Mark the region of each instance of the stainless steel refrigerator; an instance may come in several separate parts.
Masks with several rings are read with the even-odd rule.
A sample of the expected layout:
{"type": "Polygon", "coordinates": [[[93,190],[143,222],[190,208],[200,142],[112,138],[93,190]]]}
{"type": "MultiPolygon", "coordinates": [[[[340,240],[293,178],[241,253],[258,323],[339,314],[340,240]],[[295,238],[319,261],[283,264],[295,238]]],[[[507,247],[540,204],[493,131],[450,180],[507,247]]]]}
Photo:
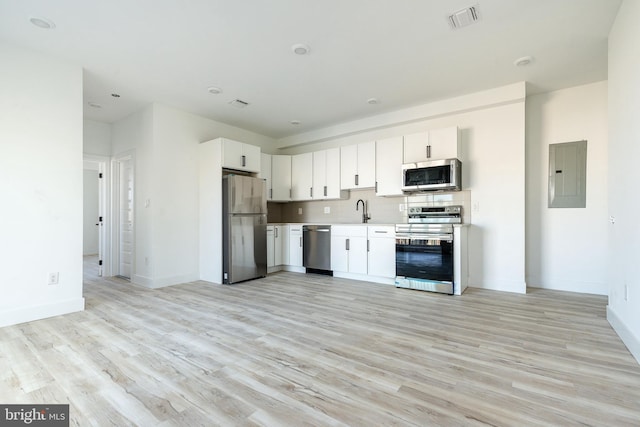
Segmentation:
{"type": "Polygon", "coordinates": [[[248,176],[231,174],[223,177],[223,283],[230,284],[266,276],[267,265],[266,227],[267,223],[266,188],[265,180],[248,176]]]}

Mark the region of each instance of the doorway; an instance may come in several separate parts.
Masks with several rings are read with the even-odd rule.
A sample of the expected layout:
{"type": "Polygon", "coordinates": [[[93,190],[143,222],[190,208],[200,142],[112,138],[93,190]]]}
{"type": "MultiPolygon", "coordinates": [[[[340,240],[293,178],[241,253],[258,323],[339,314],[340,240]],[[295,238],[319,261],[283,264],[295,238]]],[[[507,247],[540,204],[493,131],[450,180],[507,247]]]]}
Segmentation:
{"type": "Polygon", "coordinates": [[[84,276],[101,277],[110,273],[104,269],[108,264],[107,214],[108,210],[108,179],[107,166],[109,161],[108,157],[85,155],[83,165],[83,254],[84,276]]]}
{"type": "Polygon", "coordinates": [[[134,158],[132,153],[117,156],[113,162],[113,211],[114,215],[113,222],[113,275],[129,280],[131,280],[133,270],[134,252],[134,158]]]}

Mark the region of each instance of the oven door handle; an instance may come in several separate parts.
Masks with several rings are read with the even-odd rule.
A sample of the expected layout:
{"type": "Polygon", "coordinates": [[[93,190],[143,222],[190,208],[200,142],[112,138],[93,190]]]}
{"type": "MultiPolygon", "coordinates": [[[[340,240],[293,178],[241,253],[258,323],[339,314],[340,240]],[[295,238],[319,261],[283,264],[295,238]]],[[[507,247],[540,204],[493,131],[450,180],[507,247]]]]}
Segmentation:
{"type": "Polygon", "coordinates": [[[449,241],[449,242],[453,241],[453,236],[449,234],[402,234],[396,233],[396,239],[420,240],[438,240],[449,241]]]}

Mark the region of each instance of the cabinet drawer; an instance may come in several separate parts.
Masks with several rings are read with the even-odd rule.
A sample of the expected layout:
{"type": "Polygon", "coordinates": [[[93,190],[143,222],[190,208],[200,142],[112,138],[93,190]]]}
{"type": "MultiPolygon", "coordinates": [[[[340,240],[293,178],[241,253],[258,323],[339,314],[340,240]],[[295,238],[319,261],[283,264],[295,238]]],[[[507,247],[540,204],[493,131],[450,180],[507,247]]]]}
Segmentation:
{"type": "Polygon", "coordinates": [[[395,226],[368,226],[368,238],[395,238],[395,226]]]}

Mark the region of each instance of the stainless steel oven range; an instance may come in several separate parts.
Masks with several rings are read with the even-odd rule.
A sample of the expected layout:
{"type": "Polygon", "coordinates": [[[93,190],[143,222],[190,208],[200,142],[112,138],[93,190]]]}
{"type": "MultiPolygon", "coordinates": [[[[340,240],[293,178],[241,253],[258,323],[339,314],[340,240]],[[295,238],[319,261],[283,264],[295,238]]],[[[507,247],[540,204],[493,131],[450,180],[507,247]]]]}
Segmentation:
{"type": "Polygon", "coordinates": [[[396,287],[444,293],[454,295],[454,247],[453,224],[462,224],[462,206],[454,206],[430,207],[424,206],[411,206],[408,211],[408,219],[406,224],[396,224],[396,287]]]}

